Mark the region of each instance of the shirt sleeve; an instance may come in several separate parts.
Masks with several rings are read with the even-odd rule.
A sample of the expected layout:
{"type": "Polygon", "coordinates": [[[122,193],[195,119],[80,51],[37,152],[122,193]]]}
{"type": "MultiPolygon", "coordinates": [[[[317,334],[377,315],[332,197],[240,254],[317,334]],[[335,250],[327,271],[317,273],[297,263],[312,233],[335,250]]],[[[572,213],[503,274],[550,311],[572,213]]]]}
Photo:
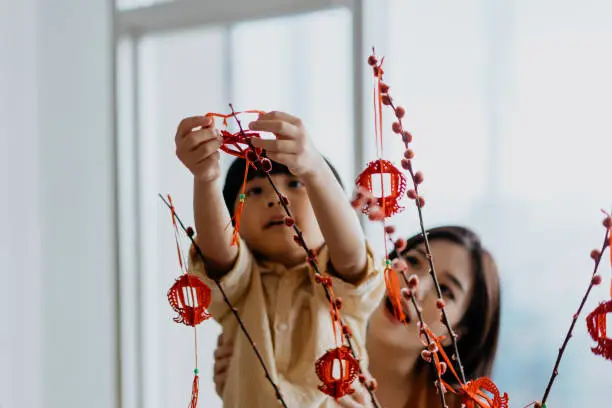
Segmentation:
{"type": "MultiPolygon", "coordinates": [[[[229,272],[221,278],[218,282],[221,287],[224,291],[233,307],[237,307],[243,300],[248,292],[253,275],[253,270],[255,263],[254,257],[244,242],[240,239],[238,245],[238,255],[234,264],[229,272]]],[[[210,287],[212,292],[211,303],[208,310],[214,319],[221,323],[222,321],[231,311],[225,301],[220,289],[215,280],[211,279],[206,272],[204,263],[192,245],[189,258],[189,273],[198,276],[204,283],[210,287]]]]}
{"type": "MultiPolygon", "coordinates": [[[[342,307],[341,314],[346,314],[357,319],[367,319],[381,302],[385,292],[384,280],[381,273],[377,270],[375,258],[370,246],[366,243],[367,258],[366,267],[366,272],[360,281],[353,283],[346,282],[340,277],[333,273],[333,268],[329,259],[326,251],[319,261],[324,261],[320,265],[326,264],[326,268],[325,275],[331,278],[333,292],[336,298],[341,296],[342,300],[342,307]]],[[[321,294],[323,300],[328,303],[323,290],[317,283],[315,290],[321,294]]]]}

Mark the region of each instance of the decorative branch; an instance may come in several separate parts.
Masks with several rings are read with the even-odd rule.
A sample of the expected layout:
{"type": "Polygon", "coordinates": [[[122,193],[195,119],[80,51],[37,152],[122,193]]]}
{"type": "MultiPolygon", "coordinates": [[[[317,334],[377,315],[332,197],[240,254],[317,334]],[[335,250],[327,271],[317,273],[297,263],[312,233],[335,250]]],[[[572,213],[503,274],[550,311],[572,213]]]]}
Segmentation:
{"type": "Polygon", "coordinates": [[[609,244],[610,234],[610,226],[612,223],[612,218],[608,215],[603,222],[604,227],[606,227],[606,232],[601,250],[595,249],[591,251],[591,257],[595,263],[594,268],[589,285],[584,295],[576,313],[573,315],[571,324],[560,349],[551,375],[543,396],[541,402],[535,404],[535,408],[545,408],[547,399],[551,390],[554,381],[558,374],[558,368],[566,347],[572,335],[573,329],[591,291],[594,286],[600,284],[602,280],[600,275],[597,275],[597,271],[602,258],[603,253],[609,244]]]}
{"type": "MultiPolygon", "coordinates": [[[[284,408],[288,408],[283,398],[279,388],[273,381],[260,353],[250,335],[244,323],[240,317],[237,310],[231,303],[226,293],[218,279],[212,279],[222,295],[224,301],[235,317],[242,331],[246,337],[254,351],[265,373],[267,379],[275,390],[276,396],[277,398],[284,408]]],[[[190,240],[195,250],[202,261],[205,262],[205,258],[201,250],[193,238],[194,232],[191,227],[185,227],[185,226],[178,215],[174,210],[174,215],[179,224],[190,240]]],[[[171,204],[167,202],[163,196],[160,193],[159,196],[166,206],[172,210],[171,204]]]]}
{"type": "MultiPolygon", "coordinates": [[[[316,255],[307,245],[300,229],[295,222],[288,206],[288,201],[286,197],[282,195],[274,183],[269,173],[272,167],[269,159],[260,157],[254,147],[246,136],[240,121],[236,115],[232,104],[230,102],[229,106],[238,125],[241,133],[251,149],[247,154],[247,160],[251,162],[262,172],[263,172],[278,198],[281,205],[287,216],[285,223],[288,227],[292,228],[296,235],[294,238],[297,244],[303,248],[306,254],[308,262],[315,271],[315,281],[323,287],[326,298],[330,303],[334,311],[333,318],[337,320],[341,326],[343,335],[347,343],[353,357],[357,359],[356,353],[352,344],[350,327],[343,322],[339,312],[341,302],[341,298],[335,298],[332,292],[329,288],[331,285],[331,280],[323,275],[320,271],[316,259],[316,255]]],[[[365,384],[372,403],[375,408],[381,408],[375,396],[374,391],[377,385],[373,381],[365,384]]],[[[359,363],[360,382],[365,382],[365,376],[359,363]]]]}
{"type": "MultiPolygon", "coordinates": [[[[382,81],[383,76],[382,61],[379,64],[373,49],[373,53],[368,59],[369,66],[372,66],[374,74],[379,82],[379,88],[382,104],[389,107],[394,111],[397,121],[392,124],[392,129],[394,133],[401,135],[403,141],[406,149],[401,163],[403,168],[409,172],[412,182],[414,188],[407,192],[407,196],[415,201],[418,213],[420,229],[425,243],[427,258],[430,269],[430,275],[434,281],[435,287],[439,300],[443,299],[442,293],[434,266],[430,245],[424,225],[422,209],[425,203],[424,198],[419,195],[418,187],[423,181],[423,174],[419,171],[415,172],[412,165],[412,160],[414,157],[414,152],[410,148],[409,144],[412,140],[412,136],[403,126],[402,119],[405,115],[405,109],[400,106],[396,107],[389,93],[389,86],[382,81]]],[[[460,359],[457,341],[457,335],[451,327],[447,314],[444,307],[441,307],[442,320],[448,331],[452,341],[454,352],[454,359],[459,369],[459,374],[462,382],[466,384],[466,379],[463,366],[460,359]]]]}

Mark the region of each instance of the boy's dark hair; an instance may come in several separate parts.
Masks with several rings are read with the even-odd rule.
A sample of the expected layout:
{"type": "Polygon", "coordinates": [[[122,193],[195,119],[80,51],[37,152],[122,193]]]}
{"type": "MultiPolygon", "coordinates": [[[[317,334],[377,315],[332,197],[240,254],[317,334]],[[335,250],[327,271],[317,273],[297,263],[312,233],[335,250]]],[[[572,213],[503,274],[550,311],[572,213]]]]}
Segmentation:
{"type": "MultiPolygon", "coordinates": [[[[223,190],[223,196],[231,217],[234,215],[234,205],[243,184],[246,161],[240,158],[236,158],[231,164],[227,173],[223,190]]],[[[272,169],[269,174],[285,174],[292,175],[291,171],[284,165],[277,162],[272,161],[272,169]]],[[[247,182],[255,178],[265,178],[265,173],[250,167],[247,177],[247,182]]],[[[324,159],[342,188],[344,187],[339,175],[333,165],[325,157],[324,159]]]]}

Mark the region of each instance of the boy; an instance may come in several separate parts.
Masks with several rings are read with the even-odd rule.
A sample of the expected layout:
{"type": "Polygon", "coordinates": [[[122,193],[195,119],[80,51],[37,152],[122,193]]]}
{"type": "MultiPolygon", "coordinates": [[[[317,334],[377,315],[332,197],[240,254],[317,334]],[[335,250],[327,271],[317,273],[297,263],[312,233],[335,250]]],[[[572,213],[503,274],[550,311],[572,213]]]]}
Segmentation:
{"type": "MultiPolygon", "coordinates": [[[[223,327],[224,336],[234,340],[234,354],[223,396],[224,408],[267,407],[279,406],[273,388],[268,382],[253,350],[210,278],[219,279],[232,303],[237,309],[264,360],[288,407],[336,407],[334,400],[316,389],[321,382],[316,376],[314,364],[328,349],[335,347],[329,305],[322,287],[314,282],[314,269],[307,263],[305,251],[294,242],[292,229],[284,225],[285,213],[274,191],[263,174],[250,170],[246,187],[246,199],[242,211],[238,245],[231,246],[233,228],[227,228],[239,201],[239,188],[243,180],[245,160],[236,160],[229,171],[223,192],[218,184],[220,173],[218,149],[221,145],[221,139],[211,118],[193,117],[182,120],[176,135],[177,156],[194,176],[194,206],[196,238],[206,261],[192,256],[190,269],[213,288],[213,298],[209,311],[223,327]]],[[[318,250],[317,262],[321,273],[331,276],[335,295],[343,299],[341,314],[353,332],[353,343],[364,370],[368,367],[364,344],[366,323],[384,293],[384,286],[356,216],[331,168],[313,146],[300,120],[284,112],[268,112],[249,124],[250,130],[272,132],[277,138],[271,140],[251,139],[253,145],[266,151],[273,164],[271,178],[284,196],[309,248],[318,250]]]]}

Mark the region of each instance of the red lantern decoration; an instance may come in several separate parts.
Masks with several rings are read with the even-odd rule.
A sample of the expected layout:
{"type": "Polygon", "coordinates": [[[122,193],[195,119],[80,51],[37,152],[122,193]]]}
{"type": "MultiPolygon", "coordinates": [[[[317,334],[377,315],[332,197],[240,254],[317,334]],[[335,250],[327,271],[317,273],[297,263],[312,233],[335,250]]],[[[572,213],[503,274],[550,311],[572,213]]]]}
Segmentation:
{"type": "MultiPolygon", "coordinates": [[[[398,202],[402,197],[406,190],[406,179],[402,172],[389,161],[380,159],[369,163],[367,168],[357,177],[356,184],[373,193],[373,175],[378,175],[382,178],[384,174],[390,175],[390,191],[386,192],[383,187],[381,197],[375,197],[378,205],[383,211],[385,217],[389,217],[402,211],[405,208],[400,206],[398,202]]],[[[367,214],[368,209],[363,206],[362,213],[367,214]]]]}
{"type": "Polygon", "coordinates": [[[590,348],[595,355],[600,355],[609,360],[612,360],[612,338],[607,337],[606,328],[607,324],[606,323],[607,314],[612,312],[612,300],[609,301],[600,303],[601,304],[586,317],[588,331],[593,340],[597,342],[597,346],[590,348]]]}
{"type": "Polygon", "coordinates": [[[508,408],[508,401],[509,399],[507,393],[501,395],[499,390],[492,380],[487,377],[481,377],[462,386],[463,392],[465,393],[462,402],[465,404],[466,408],[473,408],[477,407],[488,408],[508,408]]]}
{"type": "Polygon", "coordinates": [[[355,390],[350,386],[358,376],[360,369],[358,361],[351,354],[349,347],[343,346],[328,350],[315,364],[316,374],[323,383],[318,388],[324,393],[336,399],[352,394],[355,390]],[[340,367],[339,378],[334,377],[334,362],[338,362],[340,367]]]}
{"type": "Polygon", "coordinates": [[[212,316],[206,311],[211,302],[211,289],[196,276],[185,274],[178,278],[168,293],[168,299],[173,310],[179,314],[173,320],[178,323],[182,323],[189,326],[195,326],[212,316]]]}

